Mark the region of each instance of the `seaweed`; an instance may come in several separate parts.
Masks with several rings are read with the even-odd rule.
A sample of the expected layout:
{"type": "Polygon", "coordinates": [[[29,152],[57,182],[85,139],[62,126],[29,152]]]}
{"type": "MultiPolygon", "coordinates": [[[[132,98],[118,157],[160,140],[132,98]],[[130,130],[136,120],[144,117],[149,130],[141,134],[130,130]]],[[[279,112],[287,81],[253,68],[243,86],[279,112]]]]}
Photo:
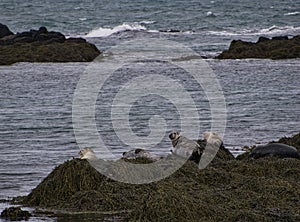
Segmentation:
{"type": "MultiPolygon", "coordinates": [[[[96,212],[109,215],[124,221],[296,221],[300,219],[300,160],[289,158],[279,158],[245,159],[241,160],[221,158],[209,164],[205,169],[200,170],[194,162],[188,161],[178,170],[168,177],[153,183],[136,185],[115,181],[99,173],[87,160],[75,159],[67,161],[54,169],[31,193],[22,200],[22,205],[40,207],[55,210],[78,213],[96,212]]],[[[142,159],[127,160],[142,167],[149,164],[148,160],[142,159]]],[[[122,170],[132,170],[121,163],[122,170]]],[[[121,164],[117,161],[108,164],[121,164]]],[[[298,141],[296,136],[292,140],[298,141]]],[[[96,213],[95,218],[100,217],[96,213]]]]}

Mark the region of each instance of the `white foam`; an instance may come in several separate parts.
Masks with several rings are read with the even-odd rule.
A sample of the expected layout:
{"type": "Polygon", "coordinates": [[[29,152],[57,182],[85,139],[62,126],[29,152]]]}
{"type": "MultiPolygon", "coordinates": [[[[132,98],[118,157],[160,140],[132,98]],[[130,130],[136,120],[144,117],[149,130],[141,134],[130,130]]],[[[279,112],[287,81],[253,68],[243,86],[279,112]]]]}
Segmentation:
{"type": "Polygon", "coordinates": [[[284,27],[276,26],[275,25],[268,28],[259,30],[258,30],[257,34],[282,34],[292,31],[299,31],[300,29],[300,27],[288,26],[282,26],[284,27]]]}
{"type": "Polygon", "coordinates": [[[111,35],[115,33],[118,33],[126,31],[142,31],[147,30],[146,27],[142,26],[141,24],[133,23],[122,23],[124,24],[111,28],[103,28],[101,27],[97,29],[95,29],[91,31],[83,37],[106,37],[111,35]]]}
{"type": "Polygon", "coordinates": [[[279,34],[285,35],[292,32],[298,32],[300,31],[300,27],[288,26],[282,26],[282,27],[274,25],[268,28],[258,29],[245,29],[233,31],[208,31],[208,33],[216,35],[234,36],[241,35],[281,35],[279,34]]]}
{"type": "Polygon", "coordinates": [[[208,11],[206,14],[207,17],[216,17],[216,16],[212,11],[208,11]]]}
{"type": "Polygon", "coordinates": [[[300,12],[296,11],[295,12],[291,12],[283,14],[286,16],[289,16],[296,15],[300,14],[300,12]]]}
{"type": "Polygon", "coordinates": [[[143,21],[135,22],[135,23],[143,25],[142,24],[148,25],[146,24],[153,24],[157,22],[150,20],[141,20],[143,21]]]}

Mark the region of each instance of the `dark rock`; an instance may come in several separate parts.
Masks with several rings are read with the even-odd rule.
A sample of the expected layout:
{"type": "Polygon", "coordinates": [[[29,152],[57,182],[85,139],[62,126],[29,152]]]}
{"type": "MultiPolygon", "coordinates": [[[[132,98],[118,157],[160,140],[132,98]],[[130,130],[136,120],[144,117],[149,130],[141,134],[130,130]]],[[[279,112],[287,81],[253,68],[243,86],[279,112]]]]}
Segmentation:
{"type": "Polygon", "coordinates": [[[69,38],[65,41],[77,43],[84,43],[87,41],[85,39],[81,38],[69,38]]]}
{"type": "Polygon", "coordinates": [[[9,207],[11,208],[7,208],[1,212],[1,218],[4,218],[10,220],[28,220],[31,215],[28,211],[25,211],[23,210],[19,207],[9,207]]]}
{"type": "Polygon", "coordinates": [[[64,35],[60,32],[48,31],[46,27],[40,27],[39,30],[32,30],[7,36],[1,39],[0,40],[0,65],[9,65],[18,62],[89,62],[94,60],[100,53],[96,46],[92,44],[81,38],[74,38],[66,39],[64,35]]]}
{"type": "Polygon", "coordinates": [[[289,39],[288,36],[276,36],[271,39],[273,40],[288,40],[289,39]]]}
{"type": "Polygon", "coordinates": [[[248,58],[269,59],[283,59],[300,58],[300,44],[299,37],[295,37],[290,39],[286,36],[280,36],[269,39],[264,37],[260,37],[256,43],[248,42],[240,40],[233,40],[230,45],[229,49],[224,51],[215,58],[220,59],[244,59],[248,58]]]}
{"type": "Polygon", "coordinates": [[[47,28],[45,27],[40,27],[38,31],[39,34],[47,34],[48,32],[47,28]]]}
{"type": "Polygon", "coordinates": [[[287,144],[287,145],[295,147],[300,153],[300,131],[299,133],[291,137],[284,137],[278,140],[277,142],[280,143],[287,144]]]}
{"type": "Polygon", "coordinates": [[[300,41],[300,35],[296,35],[298,36],[294,36],[292,39],[296,41],[300,41]]]}
{"type": "Polygon", "coordinates": [[[159,30],[160,32],[173,33],[178,33],[182,32],[182,31],[175,29],[170,29],[166,30],[159,30]]]}
{"type": "Polygon", "coordinates": [[[21,43],[29,43],[37,41],[41,42],[46,41],[49,43],[50,42],[64,42],[66,39],[64,35],[62,33],[53,31],[49,32],[48,31],[45,27],[42,27],[38,30],[31,30],[27,32],[18,33],[6,44],[21,43]]]}
{"type": "Polygon", "coordinates": [[[259,37],[258,41],[257,42],[257,43],[269,41],[270,39],[266,37],[259,37]]]}
{"type": "Polygon", "coordinates": [[[10,31],[8,27],[7,26],[0,23],[0,39],[6,36],[13,35],[14,33],[10,31]]]}
{"type": "Polygon", "coordinates": [[[192,161],[188,161],[179,169],[170,176],[159,181],[148,184],[128,184],[112,180],[101,174],[92,167],[87,160],[74,159],[66,162],[55,168],[24,200],[23,204],[44,208],[73,212],[86,212],[91,211],[99,213],[106,212],[111,212],[111,216],[123,212],[119,217],[125,221],[161,221],[168,217],[173,221],[285,221],[282,217],[285,212],[289,213],[290,218],[286,221],[298,221],[299,216],[300,174],[300,161],[296,159],[263,159],[243,161],[234,160],[217,162],[202,170],[192,161]],[[280,206],[280,214],[270,214],[270,209],[280,206]]]}

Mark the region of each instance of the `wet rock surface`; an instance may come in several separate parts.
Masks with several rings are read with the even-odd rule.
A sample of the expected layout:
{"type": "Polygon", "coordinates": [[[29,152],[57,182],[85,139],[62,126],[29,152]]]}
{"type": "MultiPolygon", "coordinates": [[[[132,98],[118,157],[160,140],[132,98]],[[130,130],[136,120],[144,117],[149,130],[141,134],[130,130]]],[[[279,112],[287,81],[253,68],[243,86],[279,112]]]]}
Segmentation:
{"type": "Polygon", "coordinates": [[[86,40],[81,38],[66,38],[61,32],[48,31],[46,27],[41,27],[37,30],[32,30],[20,33],[14,34],[4,25],[0,24],[0,65],[8,65],[19,62],[89,62],[94,60],[100,53],[96,46],[90,43],[86,42],[86,40]]]}
{"type": "MultiPolygon", "coordinates": [[[[166,178],[157,182],[138,185],[122,183],[112,180],[101,174],[91,166],[87,160],[75,159],[66,162],[55,168],[28,196],[24,197],[22,203],[26,205],[58,210],[66,210],[70,212],[102,212],[117,216],[125,221],[262,221],[299,221],[300,217],[300,160],[292,158],[276,158],[272,157],[257,159],[248,159],[238,160],[230,158],[225,154],[226,158],[220,158],[224,155],[218,154],[217,161],[213,161],[206,169],[199,170],[198,165],[191,161],[187,161],[178,171],[166,178]]],[[[291,138],[286,138],[284,142],[298,143],[299,134],[291,138]]],[[[126,160],[135,163],[141,163],[148,164],[147,160],[126,160]]]]}
{"type": "Polygon", "coordinates": [[[224,51],[215,58],[219,59],[244,59],[248,58],[267,59],[285,59],[300,58],[300,36],[296,36],[289,38],[286,36],[278,36],[271,39],[264,37],[260,37],[256,43],[239,40],[233,40],[230,45],[229,49],[224,51]]]}
{"type": "Polygon", "coordinates": [[[0,23],[0,38],[2,38],[6,36],[13,35],[14,35],[14,33],[10,31],[8,27],[5,25],[0,23]]]}
{"type": "Polygon", "coordinates": [[[1,218],[3,218],[9,220],[15,221],[20,220],[28,220],[31,215],[28,211],[25,211],[23,210],[19,207],[11,207],[3,210],[1,214],[1,218]]]}

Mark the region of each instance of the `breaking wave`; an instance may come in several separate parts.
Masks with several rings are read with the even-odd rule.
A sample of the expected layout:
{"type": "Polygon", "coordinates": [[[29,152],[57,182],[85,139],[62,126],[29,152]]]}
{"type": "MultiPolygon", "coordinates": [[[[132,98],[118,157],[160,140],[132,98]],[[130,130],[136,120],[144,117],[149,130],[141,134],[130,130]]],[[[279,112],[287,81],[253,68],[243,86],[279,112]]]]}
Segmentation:
{"type": "Polygon", "coordinates": [[[285,35],[294,34],[300,31],[300,27],[288,26],[282,26],[284,27],[276,26],[275,25],[268,28],[258,29],[249,29],[237,30],[231,31],[233,30],[226,31],[228,30],[216,31],[208,31],[208,33],[216,35],[234,36],[237,35],[285,35]]]}
{"type": "Polygon", "coordinates": [[[141,24],[149,24],[150,21],[143,21],[139,23],[124,23],[121,25],[116,26],[112,28],[104,28],[102,27],[95,29],[91,31],[83,37],[106,37],[116,33],[118,33],[126,31],[144,31],[148,29],[144,26],[141,24]]]}

